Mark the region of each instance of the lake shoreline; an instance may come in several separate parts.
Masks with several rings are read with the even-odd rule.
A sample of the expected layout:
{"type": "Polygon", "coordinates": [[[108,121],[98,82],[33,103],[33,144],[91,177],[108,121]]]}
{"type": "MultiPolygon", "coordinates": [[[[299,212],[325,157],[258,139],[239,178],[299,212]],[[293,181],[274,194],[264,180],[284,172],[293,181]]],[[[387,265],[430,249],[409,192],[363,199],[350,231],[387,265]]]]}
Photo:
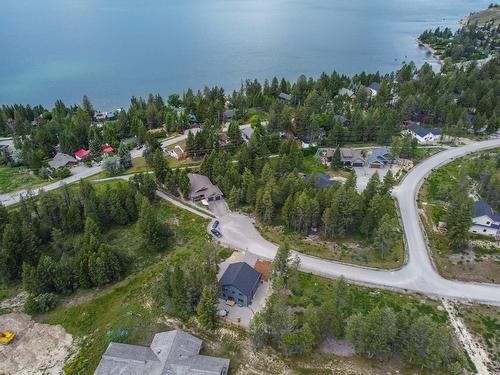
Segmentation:
{"type": "Polygon", "coordinates": [[[434,59],[441,65],[443,64],[443,61],[439,55],[438,55],[436,50],[429,44],[425,43],[420,40],[420,38],[417,38],[416,40],[419,46],[425,48],[429,54],[431,54],[434,59]]]}

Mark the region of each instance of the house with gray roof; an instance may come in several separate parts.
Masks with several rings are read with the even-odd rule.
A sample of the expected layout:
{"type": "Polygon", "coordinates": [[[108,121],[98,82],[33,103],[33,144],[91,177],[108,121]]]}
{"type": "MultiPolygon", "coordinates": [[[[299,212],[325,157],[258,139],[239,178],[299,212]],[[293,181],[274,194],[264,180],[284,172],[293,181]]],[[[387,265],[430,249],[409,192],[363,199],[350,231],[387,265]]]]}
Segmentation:
{"type": "Polygon", "coordinates": [[[351,124],[351,121],[346,118],[345,116],[338,114],[334,116],[342,125],[347,127],[348,126],[351,124]]]}
{"type": "Polygon", "coordinates": [[[492,236],[500,239],[500,214],[495,212],[491,206],[484,201],[480,200],[474,202],[472,220],[472,225],[469,230],[470,232],[475,233],[492,236]]]}
{"type": "MultiPolygon", "coordinates": [[[[347,167],[363,167],[365,164],[365,160],[364,160],[360,151],[355,149],[347,148],[341,148],[340,151],[342,164],[347,167]]],[[[332,156],[333,158],[333,154],[332,152],[332,156]]]]}
{"type": "Polygon", "coordinates": [[[368,164],[370,168],[382,168],[386,165],[391,164],[392,160],[391,159],[390,148],[386,146],[385,146],[374,149],[368,157],[367,160],[368,164]]]}
{"type": "Polygon", "coordinates": [[[230,364],[229,359],[199,355],[203,341],[181,330],[157,333],[149,347],[111,342],[103,355],[94,375],[189,375],[226,375],[230,364]]]}
{"type": "Polygon", "coordinates": [[[441,139],[441,130],[438,128],[430,129],[424,128],[417,122],[412,122],[408,130],[409,134],[416,138],[419,143],[424,144],[433,143],[441,139]]]}
{"type": "Polygon", "coordinates": [[[205,200],[208,202],[222,200],[223,194],[219,187],[213,184],[208,177],[203,175],[192,173],[188,173],[188,177],[190,182],[190,197],[192,201],[205,200]]]}
{"type": "Polygon", "coordinates": [[[240,306],[246,307],[250,304],[261,282],[262,274],[257,271],[245,262],[239,262],[230,264],[222,276],[219,281],[221,288],[221,298],[227,300],[231,300],[240,306]]]}
{"type": "Polygon", "coordinates": [[[51,161],[49,161],[48,165],[52,170],[56,170],[56,169],[65,167],[70,165],[74,165],[78,163],[78,161],[73,156],[58,152],[51,161]]]}
{"type": "Polygon", "coordinates": [[[254,132],[254,129],[250,126],[242,129],[241,132],[242,137],[246,144],[247,143],[250,141],[250,140],[254,132]]]}
{"type": "Polygon", "coordinates": [[[278,97],[280,99],[288,103],[289,102],[291,102],[292,98],[293,97],[289,94],[282,92],[281,92],[278,97]]]}

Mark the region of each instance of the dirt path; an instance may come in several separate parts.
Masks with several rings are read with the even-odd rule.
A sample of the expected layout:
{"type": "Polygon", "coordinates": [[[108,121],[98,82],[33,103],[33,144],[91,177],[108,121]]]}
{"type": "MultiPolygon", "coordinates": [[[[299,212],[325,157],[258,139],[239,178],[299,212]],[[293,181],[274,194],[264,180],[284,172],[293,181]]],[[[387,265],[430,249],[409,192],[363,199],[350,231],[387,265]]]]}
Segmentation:
{"type": "Polygon", "coordinates": [[[442,303],[449,316],[450,322],[455,330],[456,335],[472,361],[476,367],[478,375],[486,375],[490,374],[487,365],[490,362],[487,353],[476,339],[470,334],[462,320],[458,315],[456,310],[452,303],[448,300],[442,298],[442,303]]]}
{"type": "Polygon", "coordinates": [[[67,333],[62,326],[56,326],[37,323],[32,320],[30,316],[22,313],[9,313],[11,314],[0,315],[0,331],[11,330],[17,335],[10,344],[5,346],[0,346],[0,373],[6,375],[33,375],[37,374],[56,375],[64,374],[64,365],[67,359],[75,350],[72,336],[67,333]]]}

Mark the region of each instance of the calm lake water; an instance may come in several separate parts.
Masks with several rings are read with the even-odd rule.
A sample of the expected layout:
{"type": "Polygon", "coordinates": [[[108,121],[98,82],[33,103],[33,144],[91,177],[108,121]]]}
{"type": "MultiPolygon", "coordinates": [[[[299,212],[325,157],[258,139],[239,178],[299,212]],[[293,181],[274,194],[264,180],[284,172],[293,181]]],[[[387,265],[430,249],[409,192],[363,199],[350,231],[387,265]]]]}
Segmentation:
{"type": "Polygon", "coordinates": [[[295,80],[298,75],[317,76],[323,71],[330,73],[334,69],[343,73],[351,74],[365,70],[387,72],[397,69],[403,61],[414,60],[418,65],[432,60],[414,40],[424,29],[445,26],[457,28],[459,19],[472,11],[484,9],[492,0],[128,0],[1,0],[0,9],[0,104],[24,103],[50,105],[59,97],[68,103],[79,103],[83,94],[88,95],[97,108],[104,110],[127,105],[131,96],[144,96],[151,92],[165,94],[183,91],[189,87],[197,89],[207,85],[219,85],[229,90],[238,89],[243,78],[271,79],[275,75],[295,80]]]}

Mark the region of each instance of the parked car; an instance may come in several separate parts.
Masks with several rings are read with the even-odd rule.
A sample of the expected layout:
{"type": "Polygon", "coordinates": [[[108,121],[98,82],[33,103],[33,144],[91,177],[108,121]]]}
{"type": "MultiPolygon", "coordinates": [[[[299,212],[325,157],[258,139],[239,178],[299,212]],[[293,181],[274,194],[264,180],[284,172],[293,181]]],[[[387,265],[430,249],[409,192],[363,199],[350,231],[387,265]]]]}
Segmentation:
{"type": "Polygon", "coordinates": [[[219,225],[221,223],[217,220],[215,220],[212,225],[212,229],[216,229],[219,225]]]}
{"type": "Polygon", "coordinates": [[[220,238],[222,237],[222,235],[218,230],[214,229],[212,229],[211,232],[215,237],[220,238]]]}

